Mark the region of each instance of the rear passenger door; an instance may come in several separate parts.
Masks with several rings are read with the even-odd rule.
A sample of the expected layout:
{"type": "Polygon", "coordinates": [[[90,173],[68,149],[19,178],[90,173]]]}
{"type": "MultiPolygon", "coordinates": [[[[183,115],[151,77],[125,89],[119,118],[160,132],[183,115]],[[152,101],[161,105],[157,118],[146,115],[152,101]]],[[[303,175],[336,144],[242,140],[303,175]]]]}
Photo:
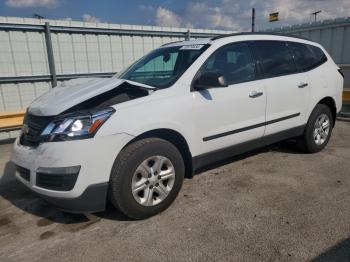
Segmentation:
{"type": "Polygon", "coordinates": [[[267,94],[266,117],[266,123],[265,136],[303,125],[307,121],[305,120],[308,106],[309,94],[309,84],[307,73],[300,73],[294,61],[292,52],[287,42],[279,41],[254,41],[254,52],[258,60],[259,76],[263,83],[267,94]]]}

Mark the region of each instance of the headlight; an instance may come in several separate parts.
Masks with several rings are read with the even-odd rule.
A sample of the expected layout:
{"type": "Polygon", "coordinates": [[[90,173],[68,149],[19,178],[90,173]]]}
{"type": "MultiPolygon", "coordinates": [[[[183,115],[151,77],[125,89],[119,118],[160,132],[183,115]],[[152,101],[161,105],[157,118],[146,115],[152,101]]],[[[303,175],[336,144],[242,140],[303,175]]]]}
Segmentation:
{"type": "Polygon", "coordinates": [[[44,141],[57,141],[79,139],[89,138],[94,136],[97,131],[102,125],[115,111],[113,108],[108,108],[108,109],[92,113],[81,113],[71,114],[64,116],[59,117],[55,120],[49,123],[46,127],[41,134],[44,141]]]}

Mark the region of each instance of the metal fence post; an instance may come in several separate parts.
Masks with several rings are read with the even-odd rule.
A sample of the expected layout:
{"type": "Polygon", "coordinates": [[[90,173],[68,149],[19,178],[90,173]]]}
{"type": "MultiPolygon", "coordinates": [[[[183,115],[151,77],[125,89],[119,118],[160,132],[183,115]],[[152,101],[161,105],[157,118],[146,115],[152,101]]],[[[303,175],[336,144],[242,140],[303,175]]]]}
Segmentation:
{"type": "Polygon", "coordinates": [[[55,66],[53,51],[52,44],[50,27],[49,22],[45,22],[45,36],[47,53],[48,59],[49,69],[51,77],[52,87],[58,86],[57,85],[57,80],[55,66]]]}
{"type": "Polygon", "coordinates": [[[191,34],[189,28],[186,33],[186,35],[185,40],[189,41],[190,39],[191,34]]]}

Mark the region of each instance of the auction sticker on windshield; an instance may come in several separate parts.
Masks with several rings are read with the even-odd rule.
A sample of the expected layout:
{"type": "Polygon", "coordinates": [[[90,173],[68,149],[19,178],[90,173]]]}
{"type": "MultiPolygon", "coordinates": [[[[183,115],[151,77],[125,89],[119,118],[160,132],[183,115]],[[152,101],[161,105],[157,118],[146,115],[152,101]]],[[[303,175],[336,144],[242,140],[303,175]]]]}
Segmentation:
{"type": "Polygon", "coordinates": [[[184,46],[183,46],[179,49],[182,50],[199,50],[205,45],[186,45],[184,46]]]}

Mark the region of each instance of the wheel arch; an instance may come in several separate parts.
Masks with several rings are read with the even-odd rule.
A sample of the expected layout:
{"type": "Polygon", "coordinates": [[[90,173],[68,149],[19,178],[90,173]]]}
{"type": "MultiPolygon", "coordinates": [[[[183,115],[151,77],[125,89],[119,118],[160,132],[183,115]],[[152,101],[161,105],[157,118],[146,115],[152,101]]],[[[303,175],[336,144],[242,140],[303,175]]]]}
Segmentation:
{"type": "Polygon", "coordinates": [[[160,128],[162,129],[156,129],[148,131],[145,132],[137,136],[127,143],[124,147],[124,148],[133,143],[139,140],[146,138],[154,137],[166,140],[167,141],[172,144],[178,149],[182,156],[184,161],[185,167],[185,176],[188,178],[192,178],[194,173],[192,157],[192,155],[187,142],[183,135],[182,135],[177,131],[170,129],[164,128],[160,128]]]}
{"type": "Polygon", "coordinates": [[[331,111],[333,120],[333,126],[335,125],[337,113],[337,110],[335,101],[332,97],[328,96],[323,98],[316,104],[321,104],[325,105],[329,107],[331,111]]]}

